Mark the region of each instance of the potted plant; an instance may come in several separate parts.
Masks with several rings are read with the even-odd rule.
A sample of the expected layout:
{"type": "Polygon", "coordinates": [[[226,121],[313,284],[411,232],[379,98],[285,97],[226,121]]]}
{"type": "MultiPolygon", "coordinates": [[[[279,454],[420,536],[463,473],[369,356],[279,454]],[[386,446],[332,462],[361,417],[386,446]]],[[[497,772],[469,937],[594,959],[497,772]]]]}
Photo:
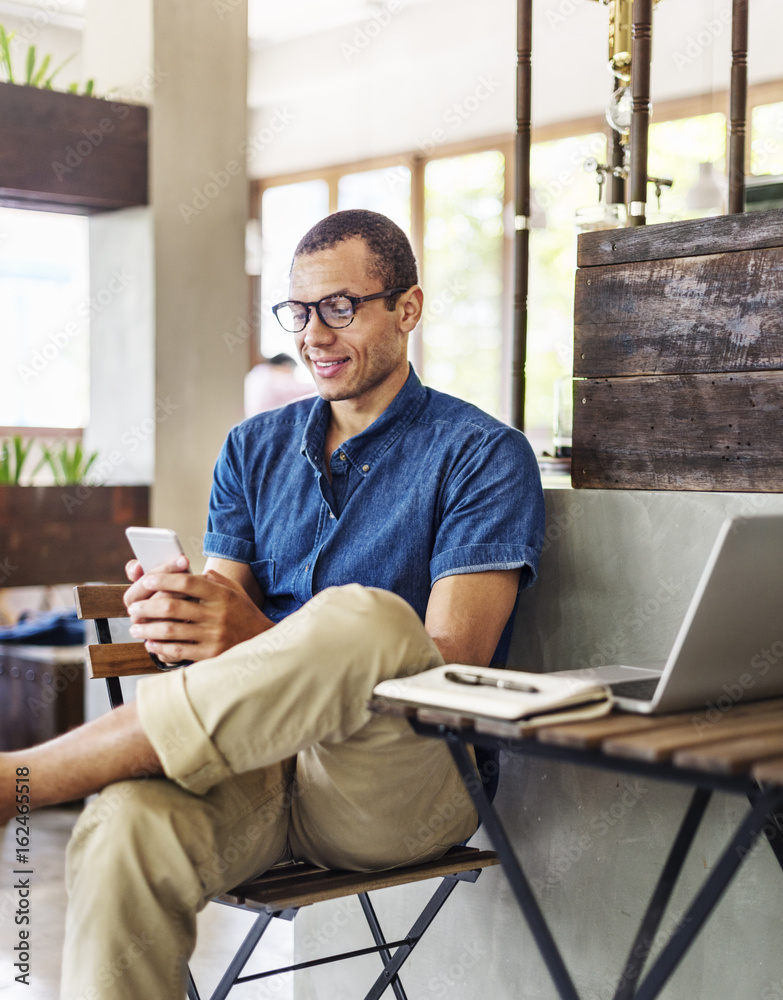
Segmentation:
{"type": "Polygon", "coordinates": [[[123,530],[130,525],[147,525],[149,518],[149,486],[103,485],[94,473],[97,453],[85,453],[81,442],[42,445],[41,458],[28,477],[23,474],[31,458],[32,441],[17,436],[0,444],[0,587],[49,586],[88,581],[123,582],[123,566],[131,554],[123,530]],[[43,468],[48,468],[53,485],[36,485],[36,477],[43,468]]]}
{"type": "Polygon", "coordinates": [[[81,94],[73,84],[66,93],[53,90],[53,79],[66,63],[50,71],[50,56],[39,58],[34,45],[29,46],[23,72],[14,72],[11,46],[13,35],[0,28],[0,108],[0,147],[3,151],[3,171],[0,183],[0,198],[15,204],[34,203],[35,207],[90,212],[148,204],[148,108],[93,96],[93,82],[89,80],[81,94]]]}

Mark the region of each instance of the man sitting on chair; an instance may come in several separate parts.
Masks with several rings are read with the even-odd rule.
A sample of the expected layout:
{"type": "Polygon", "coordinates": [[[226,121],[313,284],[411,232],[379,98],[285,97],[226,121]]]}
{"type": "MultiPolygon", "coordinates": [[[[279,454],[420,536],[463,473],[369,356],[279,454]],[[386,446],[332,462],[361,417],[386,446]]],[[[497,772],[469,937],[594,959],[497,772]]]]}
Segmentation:
{"type": "Polygon", "coordinates": [[[423,296],[410,243],[397,225],[377,213],[346,210],[323,219],[299,242],[291,268],[290,300],[274,308],[314,379],[318,394],[252,418],[231,430],[216,466],[205,545],[208,561],[204,575],[189,575],[185,558],[145,576],[135,561],[127,567],[132,583],[126,596],[135,636],[166,663],[189,659],[193,664],[139,681],[136,701],[32,750],[0,755],[0,822],[13,816],[15,768],[28,768],[33,807],[76,799],[104,789],[78,820],[68,852],[68,907],[62,1000],[174,1000],[185,995],[185,965],[195,945],[196,913],[215,895],[282,860],[299,859],[327,867],[372,870],[431,860],[474,833],[477,818],[445,743],[418,737],[402,719],[371,715],[366,705],[377,682],[450,662],[483,665],[504,660],[518,590],[534,581],[543,533],[543,499],[537,466],[526,437],[465,402],[423,387],[407,361],[407,340],[421,318],[423,296]],[[121,976],[113,975],[135,934],[143,930],[145,946],[121,976]]]}

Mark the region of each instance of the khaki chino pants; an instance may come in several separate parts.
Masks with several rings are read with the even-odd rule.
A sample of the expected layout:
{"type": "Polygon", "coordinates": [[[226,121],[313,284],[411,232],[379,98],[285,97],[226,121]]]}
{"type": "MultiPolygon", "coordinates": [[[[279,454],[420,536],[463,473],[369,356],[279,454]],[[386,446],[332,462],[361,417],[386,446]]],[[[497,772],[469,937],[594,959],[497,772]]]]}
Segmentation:
{"type": "Polygon", "coordinates": [[[136,695],[141,723],[164,766],[165,776],[111,784],[87,807],[76,826],[67,856],[68,908],[61,998],[70,1000],[180,1000],[186,993],[185,967],[195,945],[196,914],[211,897],[282,860],[298,859],[329,867],[376,870],[434,858],[475,831],[477,818],[445,744],[416,736],[404,720],[371,715],[366,706],[374,685],[384,679],[416,673],[444,662],[414,611],[405,601],[385,591],[352,585],[326,590],[274,628],[213,659],[140,681],[136,695]]]}

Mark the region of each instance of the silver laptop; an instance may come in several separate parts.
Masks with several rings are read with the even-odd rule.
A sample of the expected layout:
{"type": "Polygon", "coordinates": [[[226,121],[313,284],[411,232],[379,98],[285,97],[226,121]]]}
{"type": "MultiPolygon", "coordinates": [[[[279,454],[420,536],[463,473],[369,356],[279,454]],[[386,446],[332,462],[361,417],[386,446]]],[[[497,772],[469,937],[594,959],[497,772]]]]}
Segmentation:
{"type": "Polygon", "coordinates": [[[731,518],[723,523],[664,668],[644,666],[610,666],[558,673],[598,680],[611,687],[617,706],[636,713],[659,713],[693,709],[715,709],[722,712],[736,704],[783,694],[783,514],[731,518]]]}

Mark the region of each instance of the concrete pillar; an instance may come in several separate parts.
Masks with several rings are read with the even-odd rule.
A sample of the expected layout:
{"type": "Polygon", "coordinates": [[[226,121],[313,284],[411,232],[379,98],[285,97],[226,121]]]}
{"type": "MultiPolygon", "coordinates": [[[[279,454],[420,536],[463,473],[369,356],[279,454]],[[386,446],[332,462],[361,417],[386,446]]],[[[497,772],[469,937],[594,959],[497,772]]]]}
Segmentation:
{"type": "Polygon", "coordinates": [[[244,149],[246,133],[247,0],[197,6],[184,0],[143,0],[130,6],[118,0],[88,0],[82,75],[95,77],[99,94],[116,87],[116,96],[151,105],[150,207],[95,216],[91,224],[91,272],[94,288],[112,277],[113,269],[125,267],[126,286],[92,323],[91,417],[88,443],[117,462],[109,481],[153,482],[152,523],[176,528],[198,569],[213,464],[227,430],[242,418],[242,387],[247,358],[246,325],[247,283],[244,271],[244,237],[248,198],[244,149]]]}

